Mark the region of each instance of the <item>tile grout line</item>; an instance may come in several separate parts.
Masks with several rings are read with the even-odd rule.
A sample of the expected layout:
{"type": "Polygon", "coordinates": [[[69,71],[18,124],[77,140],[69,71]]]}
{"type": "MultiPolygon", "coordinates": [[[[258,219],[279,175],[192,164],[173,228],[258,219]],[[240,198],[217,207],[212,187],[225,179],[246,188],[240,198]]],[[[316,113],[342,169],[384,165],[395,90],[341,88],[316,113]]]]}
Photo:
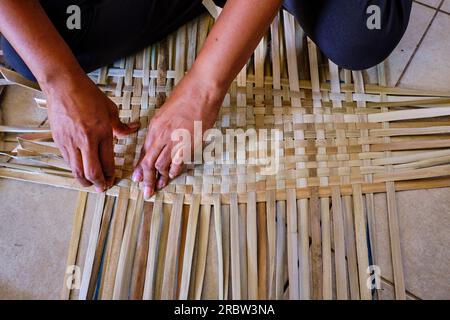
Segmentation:
{"type": "MultiPolygon", "coordinates": [[[[445,0],[441,0],[441,1],[437,8],[433,8],[435,11],[433,16],[429,24],[425,30],[425,31],[418,43],[414,51],[396,83],[395,82],[395,87],[397,87],[401,81],[404,75],[411,64],[417,52],[421,46],[429,30],[434,22],[437,15],[440,11],[440,9],[444,1],[445,0]]],[[[417,3],[421,5],[423,4],[416,2],[417,3]]],[[[425,6],[428,7],[430,6],[425,6]]]]}
{"type": "MultiPolygon", "coordinates": [[[[411,292],[407,290],[406,291],[407,296],[416,300],[423,300],[423,299],[411,292]]],[[[381,281],[385,282],[387,284],[392,287],[394,287],[394,283],[390,280],[382,276],[380,277],[381,281]]]]}

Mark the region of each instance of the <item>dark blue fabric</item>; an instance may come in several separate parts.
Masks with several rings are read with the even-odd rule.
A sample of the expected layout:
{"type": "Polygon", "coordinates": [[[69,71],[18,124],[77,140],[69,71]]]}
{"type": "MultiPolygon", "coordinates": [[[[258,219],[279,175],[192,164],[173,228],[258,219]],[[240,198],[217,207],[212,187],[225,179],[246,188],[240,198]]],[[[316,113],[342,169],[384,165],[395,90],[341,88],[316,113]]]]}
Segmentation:
{"type": "MultiPolygon", "coordinates": [[[[200,0],[167,0],[163,1],[153,0],[135,0],[131,1],[113,0],[41,0],[42,5],[57,29],[68,44],[82,67],[87,72],[111,63],[118,59],[132,54],[161,39],[182,25],[205,11],[200,0]],[[82,10],[82,30],[68,30],[66,26],[67,6],[78,3],[82,10]]],[[[412,0],[285,0],[283,7],[294,15],[308,35],[330,59],[340,66],[354,70],[366,69],[383,61],[395,48],[401,39],[409,22],[412,0]],[[381,8],[381,30],[371,30],[367,29],[367,7],[374,4],[381,8]]],[[[6,40],[0,39],[8,65],[29,79],[35,80],[34,76],[6,40]]],[[[226,0],[216,0],[217,4],[223,5],[226,0]]]]}
{"type": "Polygon", "coordinates": [[[409,22],[412,4],[412,0],[285,0],[284,7],[295,16],[306,33],[320,48],[324,54],[339,66],[354,70],[365,69],[376,65],[386,59],[399,43],[405,32],[409,22]],[[381,29],[370,30],[367,26],[367,21],[371,15],[367,13],[367,8],[372,5],[377,5],[381,10],[381,29]]]}
{"type": "MultiPolygon", "coordinates": [[[[118,0],[39,0],[50,19],[69,46],[84,70],[88,72],[114,62],[119,59],[135,53],[156,42],[205,11],[201,0],[166,0],[162,1],[154,0],[132,0],[128,1],[118,0]],[[66,21],[69,16],[66,12],[68,6],[78,4],[82,11],[81,17],[82,25],[81,30],[67,30],[66,21]]],[[[2,38],[1,43],[4,52],[6,63],[15,70],[31,80],[35,80],[34,76],[6,39],[2,38]]]]}

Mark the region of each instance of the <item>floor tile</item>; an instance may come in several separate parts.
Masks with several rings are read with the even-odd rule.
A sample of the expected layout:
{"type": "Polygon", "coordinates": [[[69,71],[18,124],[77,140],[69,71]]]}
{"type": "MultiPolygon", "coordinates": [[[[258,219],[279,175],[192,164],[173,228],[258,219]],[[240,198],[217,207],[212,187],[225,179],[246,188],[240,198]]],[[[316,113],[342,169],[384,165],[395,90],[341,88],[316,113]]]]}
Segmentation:
{"type": "Polygon", "coordinates": [[[408,63],[416,50],[419,43],[431,21],[436,11],[419,4],[413,2],[413,7],[410,22],[407,30],[402,40],[394,51],[386,61],[386,65],[387,73],[386,71],[387,81],[389,86],[395,86],[408,63]]]}
{"type": "Polygon", "coordinates": [[[440,10],[444,11],[448,13],[450,13],[450,0],[444,0],[444,1],[440,9],[440,10]]]}
{"type": "MultiPolygon", "coordinates": [[[[449,279],[450,251],[447,246],[450,241],[450,214],[450,188],[443,189],[396,192],[400,229],[400,234],[406,289],[416,296],[422,299],[450,299],[450,283],[449,279]]],[[[378,194],[376,198],[377,259],[377,263],[381,269],[382,276],[393,283],[391,255],[385,194],[378,194]]]]}
{"type": "Polygon", "coordinates": [[[414,2],[422,3],[429,6],[436,8],[438,7],[442,0],[417,0],[414,2]]]}
{"type": "Polygon", "coordinates": [[[450,15],[442,13],[438,13],[423,41],[420,47],[417,51],[404,75],[400,81],[400,86],[421,89],[444,90],[450,90],[450,43],[449,39],[450,21],[450,15]]]}
{"type": "Polygon", "coordinates": [[[72,226],[72,219],[75,207],[76,192],[29,183],[0,179],[0,235],[0,299],[58,299],[62,288],[66,258],[72,226]]]}

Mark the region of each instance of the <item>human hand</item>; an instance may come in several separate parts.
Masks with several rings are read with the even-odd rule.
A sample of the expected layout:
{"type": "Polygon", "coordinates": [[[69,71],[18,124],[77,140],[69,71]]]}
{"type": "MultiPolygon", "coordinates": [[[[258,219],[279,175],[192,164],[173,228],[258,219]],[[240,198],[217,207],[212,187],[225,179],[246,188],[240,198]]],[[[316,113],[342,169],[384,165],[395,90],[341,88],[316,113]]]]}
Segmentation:
{"type": "Polygon", "coordinates": [[[146,138],[141,152],[141,156],[133,174],[133,182],[144,182],[144,198],[148,199],[154,194],[155,190],[163,188],[168,184],[169,180],[174,178],[181,174],[183,167],[182,159],[186,156],[181,154],[181,150],[176,150],[177,142],[172,141],[172,133],[181,129],[187,130],[190,134],[191,139],[192,153],[195,144],[194,139],[194,123],[201,120],[203,132],[213,127],[215,122],[226,91],[203,81],[192,73],[186,75],[176,87],[167,101],[151,120],[146,138]],[[179,159],[173,159],[174,155],[179,159]]]}
{"type": "Polygon", "coordinates": [[[87,187],[94,185],[98,192],[103,192],[114,185],[114,178],[115,168],[113,146],[113,135],[124,136],[136,132],[139,128],[139,123],[125,124],[120,121],[116,105],[100,91],[87,76],[83,76],[75,81],[61,81],[45,90],[48,101],[48,114],[53,137],[64,158],[70,165],[74,176],[82,186],[87,187]]]}

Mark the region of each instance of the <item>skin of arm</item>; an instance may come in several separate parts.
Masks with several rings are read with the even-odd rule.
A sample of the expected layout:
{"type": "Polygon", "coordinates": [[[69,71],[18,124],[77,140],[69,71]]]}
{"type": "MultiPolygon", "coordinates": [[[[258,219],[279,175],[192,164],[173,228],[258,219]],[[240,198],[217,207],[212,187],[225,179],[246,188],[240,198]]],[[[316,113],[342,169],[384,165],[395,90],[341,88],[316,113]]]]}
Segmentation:
{"type": "Polygon", "coordinates": [[[118,115],[117,107],[100,91],[84,72],[71,51],[51,22],[37,0],[0,0],[0,31],[8,40],[30,69],[35,76],[48,101],[48,115],[54,140],[66,161],[70,164],[73,174],[84,187],[95,185],[97,191],[101,192],[112,186],[114,182],[114,173],[113,134],[120,136],[127,135],[139,129],[139,124],[126,125],[120,122],[118,115]]]}
{"type": "Polygon", "coordinates": [[[213,126],[225,95],[233,80],[248,60],[272,21],[282,4],[282,0],[228,0],[219,18],[210,33],[192,68],[176,87],[167,101],[152,119],[142,151],[140,160],[134,171],[133,180],[144,184],[144,197],[148,199],[154,194],[155,190],[165,187],[169,180],[177,176],[182,172],[183,166],[179,161],[173,161],[172,154],[178,154],[174,148],[175,144],[171,139],[171,133],[178,129],[187,129],[193,137],[194,121],[202,121],[202,128],[204,132],[213,126]]]}

